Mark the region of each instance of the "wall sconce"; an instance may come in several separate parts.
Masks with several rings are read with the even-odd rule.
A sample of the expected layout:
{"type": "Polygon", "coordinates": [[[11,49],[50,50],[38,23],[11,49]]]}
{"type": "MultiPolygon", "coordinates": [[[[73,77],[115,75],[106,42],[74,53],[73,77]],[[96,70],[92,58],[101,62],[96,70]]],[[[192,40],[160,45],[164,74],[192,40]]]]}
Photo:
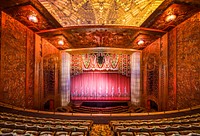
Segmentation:
{"type": "Polygon", "coordinates": [[[140,46],[144,44],[145,43],[144,40],[140,39],[142,40],[140,40],[136,43],[140,46]]]}
{"type": "Polygon", "coordinates": [[[58,43],[61,47],[62,46],[64,45],[64,41],[62,39],[58,41],[58,43]]]}
{"type": "Polygon", "coordinates": [[[35,14],[32,14],[28,16],[28,20],[34,23],[38,23],[38,19],[35,14]]]}
{"type": "Polygon", "coordinates": [[[166,22],[170,22],[176,19],[176,15],[172,14],[168,15],[165,19],[166,22]]]}

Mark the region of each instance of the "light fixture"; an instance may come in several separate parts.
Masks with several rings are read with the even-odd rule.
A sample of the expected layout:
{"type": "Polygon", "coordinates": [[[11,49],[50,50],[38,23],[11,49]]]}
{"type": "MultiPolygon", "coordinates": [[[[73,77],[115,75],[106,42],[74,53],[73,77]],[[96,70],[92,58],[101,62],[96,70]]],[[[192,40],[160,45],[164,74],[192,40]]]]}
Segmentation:
{"type": "Polygon", "coordinates": [[[176,15],[172,14],[171,14],[169,15],[165,18],[166,23],[167,22],[168,22],[172,21],[176,19],[176,15]]]}
{"type": "Polygon", "coordinates": [[[61,47],[62,46],[64,45],[64,41],[62,39],[58,41],[58,43],[61,47]]]}
{"type": "Polygon", "coordinates": [[[136,43],[140,46],[144,44],[145,43],[144,40],[140,39],[142,40],[140,40],[136,43]]]}
{"type": "Polygon", "coordinates": [[[80,24],[81,22],[81,20],[79,19],[77,19],[77,24],[80,24]]]}
{"type": "Polygon", "coordinates": [[[29,21],[33,22],[34,23],[38,23],[38,17],[37,19],[36,15],[32,14],[28,16],[29,21]]]}

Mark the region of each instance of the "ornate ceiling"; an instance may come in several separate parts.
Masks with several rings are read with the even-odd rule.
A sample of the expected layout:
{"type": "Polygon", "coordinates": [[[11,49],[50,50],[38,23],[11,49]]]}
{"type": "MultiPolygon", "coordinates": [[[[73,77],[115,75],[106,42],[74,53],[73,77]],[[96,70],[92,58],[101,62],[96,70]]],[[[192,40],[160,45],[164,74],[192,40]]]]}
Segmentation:
{"type": "Polygon", "coordinates": [[[141,50],[170,30],[194,14],[200,11],[200,0],[17,0],[1,0],[0,9],[1,11],[5,12],[16,19],[47,40],[60,50],[77,50],[100,48],[110,48],[117,49],[115,48],[141,50]],[[38,18],[38,23],[32,22],[27,17],[32,14],[38,18]],[[175,14],[176,18],[175,20],[166,21],[166,17],[171,14],[175,14]],[[59,40],[64,40],[62,45],[57,44],[59,40]],[[138,41],[143,40],[143,45],[138,45],[138,41]]]}
{"type": "Polygon", "coordinates": [[[94,25],[91,25],[87,26],[82,26],[68,27],[62,28],[58,30],[54,30],[43,32],[38,32],[37,34],[41,35],[43,37],[48,37],[47,40],[54,44],[57,48],[62,49],[67,49],[71,48],[75,49],[80,48],[89,48],[100,47],[119,48],[138,49],[142,49],[165,33],[164,31],[159,30],[142,28],[130,26],[118,26],[112,25],[114,26],[108,25],[110,26],[94,25]],[[140,39],[144,40],[144,44],[140,46],[139,47],[137,43],[140,39]],[[58,40],[64,40],[64,45],[58,45],[58,40]]]}
{"type": "Polygon", "coordinates": [[[72,26],[76,25],[97,24],[113,24],[129,26],[140,26],[154,11],[164,0],[39,0],[42,5],[56,18],[60,24],[64,27],[72,25],[72,26]]]}

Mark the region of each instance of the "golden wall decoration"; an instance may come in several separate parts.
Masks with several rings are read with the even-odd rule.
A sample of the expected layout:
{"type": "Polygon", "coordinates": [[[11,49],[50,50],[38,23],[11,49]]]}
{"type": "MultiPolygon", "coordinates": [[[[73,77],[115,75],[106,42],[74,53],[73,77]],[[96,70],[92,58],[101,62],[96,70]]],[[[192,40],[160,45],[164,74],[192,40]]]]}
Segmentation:
{"type": "Polygon", "coordinates": [[[168,99],[167,106],[168,106],[167,108],[168,110],[172,110],[176,109],[177,105],[176,100],[176,87],[177,89],[176,84],[176,28],[172,30],[169,33],[169,46],[168,44],[169,55],[168,60],[169,64],[168,68],[169,75],[168,80],[169,78],[168,85],[168,97],[171,99],[168,99]]]}
{"type": "Polygon", "coordinates": [[[158,39],[143,50],[143,58],[142,62],[143,66],[142,65],[143,69],[143,90],[142,97],[143,95],[143,100],[142,100],[144,105],[148,108],[147,105],[147,101],[150,100],[154,101],[156,104],[160,106],[159,101],[159,74],[160,52],[160,39],[158,39]]]}
{"type": "Polygon", "coordinates": [[[34,66],[35,58],[35,36],[34,32],[28,29],[27,30],[27,42],[26,59],[26,95],[25,93],[26,100],[25,105],[26,105],[25,107],[30,109],[34,107],[34,80],[35,64],[34,66]]]}
{"type": "Polygon", "coordinates": [[[199,97],[200,99],[200,45],[200,18],[200,13],[198,13],[183,23],[176,27],[177,34],[176,41],[177,59],[176,57],[177,65],[177,108],[179,109],[186,108],[200,104],[199,97]]]}
{"type": "Polygon", "coordinates": [[[60,66],[59,57],[59,50],[54,46],[46,40],[42,39],[41,40],[42,55],[41,57],[42,69],[41,73],[42,75],[43,76],[39,77],[41,82],[42,82],[41,91],[41,95],[40,99],[41,103],[41,109],[45,108],[44,107],[44,103],[51,99],[54,101],[54,106],[58,106],[59,105],[60,97],[58,97],[59,89],[58,91],[59,77],[59,64],[60,66]]]}
{"type": "Polygon", "coordinates": [[[171,110],[188,108],[194,106],[199,105],[200,103],[199,99],[200,97],[200,50],[199,46],[200,42],[200,13],[197,13],[192,17],[187,20],[175,28],[147,47],[143,51],[143,94],[142,92],[143,100],[143,104],[148,108],[147,102],[149,98],[158,103],[158,110],[171,110]]]}
{"type": "Polygon", "coordinates": [[[34,40],[34,36],[33,32],[29,30],[23,25],[8,15],[4,13],[2,13],[2,36],[1,51],[2,55],[1,64],[1,95],[2,93],[1,101],[10,104],[21,107],[28,107],[32,108],[33,102],[33,85],[32,87],[33,79],[33,66],[34,46],[33,45],[34,40]],[[32,52],[32,53],[27,56],[27,52],[32,52]],[[29,48],[31,46],[33,46],[33,47],[29,48]]]}

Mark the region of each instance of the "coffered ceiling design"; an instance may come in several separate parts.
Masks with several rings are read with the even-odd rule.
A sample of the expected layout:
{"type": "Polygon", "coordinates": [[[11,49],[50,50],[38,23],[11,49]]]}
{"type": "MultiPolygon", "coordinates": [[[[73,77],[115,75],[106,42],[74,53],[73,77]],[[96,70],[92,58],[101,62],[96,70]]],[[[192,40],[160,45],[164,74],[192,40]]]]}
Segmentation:
{"type": "Polygon", "coordinates": [[[164,0],[39,0],[42,5],[54,16],[63,27],[64,27],[72,25],[101,24],[113,24],[133,26],[140,26],[155,10],[164,0]]]}

